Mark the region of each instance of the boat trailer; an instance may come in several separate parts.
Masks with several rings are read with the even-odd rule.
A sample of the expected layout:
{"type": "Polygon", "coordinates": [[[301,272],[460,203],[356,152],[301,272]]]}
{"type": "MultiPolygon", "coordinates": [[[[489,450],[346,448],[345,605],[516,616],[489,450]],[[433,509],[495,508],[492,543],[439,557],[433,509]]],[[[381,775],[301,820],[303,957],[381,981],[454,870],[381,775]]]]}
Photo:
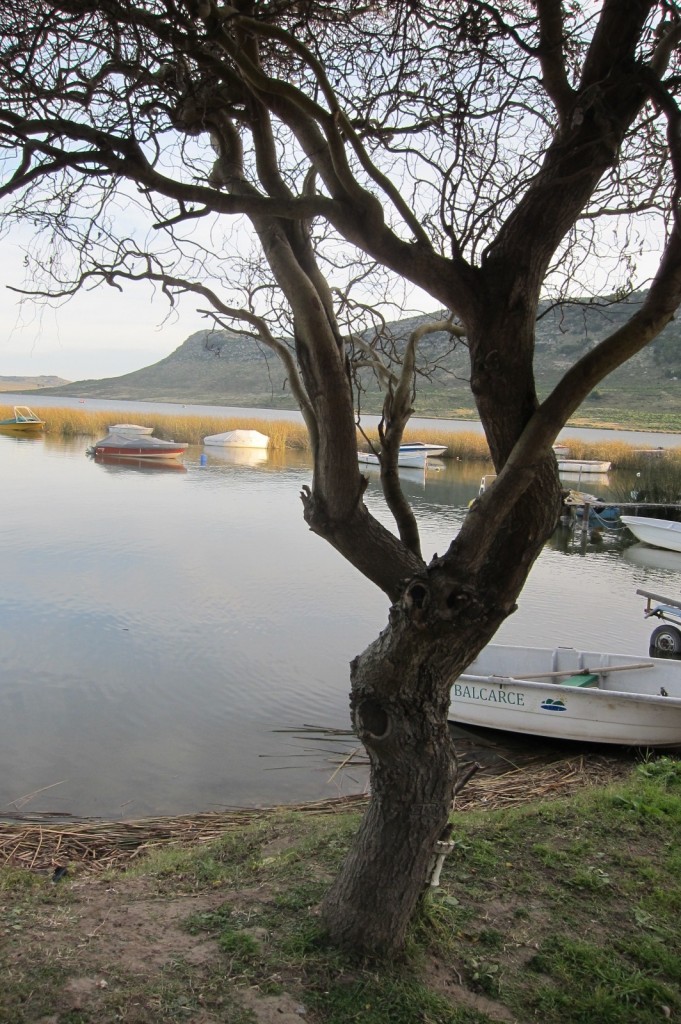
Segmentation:
{"type": "Polygon", "coordinates": [[[653,657],[681,660],[681,601],[641,589],[637,589],[636,593],[646,598],[646,606],[643,617],[664,620],[665,624],[657,626],[653,631],[650,638],[649,655],[653,657]]]}

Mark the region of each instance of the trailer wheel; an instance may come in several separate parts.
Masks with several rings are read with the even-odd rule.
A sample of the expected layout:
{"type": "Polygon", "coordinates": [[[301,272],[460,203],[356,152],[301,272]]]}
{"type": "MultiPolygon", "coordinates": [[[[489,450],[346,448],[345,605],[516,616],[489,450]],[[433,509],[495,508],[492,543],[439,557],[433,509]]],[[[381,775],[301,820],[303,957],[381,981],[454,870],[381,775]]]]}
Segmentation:
{"type": "Polygon", "coordinates": [[[681,630],[673,626],[665,625],[661,625],[652,632],[650,639],[649,655],[652,657],[675,658],[681,660],[681,630]]]}

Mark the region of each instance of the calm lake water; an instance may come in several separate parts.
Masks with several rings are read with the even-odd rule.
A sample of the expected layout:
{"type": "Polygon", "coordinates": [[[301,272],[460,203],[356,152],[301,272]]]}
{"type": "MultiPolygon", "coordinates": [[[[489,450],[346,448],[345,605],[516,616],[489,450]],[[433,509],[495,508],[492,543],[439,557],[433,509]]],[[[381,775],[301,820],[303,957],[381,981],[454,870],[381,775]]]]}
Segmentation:
{"type": "MultiPolygon", "coordinates": [[[[384,596],[305,526],[298,494],[312,473],[307,456],[211,450],[201,466],[202,447],[192,446],[177,468],[100,465],[84,454],[90,440],[0,438],[2,592],[0,596],[0,814],[49,812],[127,818],[316,799],[357,791],[366,783],[362,768],[335,770],[355,742],[303,730],[348,728],[348,662],[384,628],[388,610],[384,596]]],[[[637,586],[673,596],[681,592],[681,556],[625,543],[624,533],[612,533],[600,544],[585,544],[561,531],[547,545],[524,590],[519,609],[496,636],[500,642],[551,646],[557,643],[646,655],[650,631],[637,586]]],[[[458,530],[483,473],[481,466],[441,463],[426,474],[404,473],[405,488],[415,507],[427,556],[444,549],[458,530]]],[[[388,523],[377,481],[372,477],[365,499],[371,508],[388,523]]],[[[589,488],[604,496],[629,483],[612,475],[589,488]]]]}

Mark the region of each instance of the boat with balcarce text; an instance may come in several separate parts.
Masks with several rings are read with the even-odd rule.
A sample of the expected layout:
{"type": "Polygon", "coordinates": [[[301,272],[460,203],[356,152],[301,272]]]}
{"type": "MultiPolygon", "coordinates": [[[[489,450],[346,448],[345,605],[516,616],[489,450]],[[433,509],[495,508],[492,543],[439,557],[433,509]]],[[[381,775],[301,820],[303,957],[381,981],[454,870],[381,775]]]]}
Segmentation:
{"type": "Polygon", "coordinates": [[[161,440],[152,435],[151,428],[138,426],[133,424],[118,424],[109,428],[109,432],[106,437],[95,443],[92,447],[87,449],[87,454],[100,458],[114,457],[118,459],[175,459],[181,457],[188,447],[188,443],[161,440]]]}
{"type": "Polygon", "coordinates": [[[452,684],[449,718],[454,723],[556,739],[648,748],[681,748],[681,661],[653,657],[645,658],[609,653],[577,650],[569,647],[533,648],[489,644],[452,684]]]}
{"type": "Polygon", "coordinates": [[[14,413],[13,417],[0,420],[0,430],[29,434],[39,432],[44,429],[45,422],[27,406],[14,406],[14,413]]]}

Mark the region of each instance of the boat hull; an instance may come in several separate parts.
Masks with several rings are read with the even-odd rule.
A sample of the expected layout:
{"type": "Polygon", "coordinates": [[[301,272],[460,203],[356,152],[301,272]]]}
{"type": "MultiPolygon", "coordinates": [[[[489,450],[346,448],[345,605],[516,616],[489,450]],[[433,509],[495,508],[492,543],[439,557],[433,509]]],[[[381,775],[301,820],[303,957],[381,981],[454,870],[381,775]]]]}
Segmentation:
{"type": "Polygon", "coordinates": [[[584,474],[607,474],[611,467],[611,462],[607,461],[585,460],[574,460],[558,458],[557,462],[559,472],[563,473],[584,474]]]}
{"type": "MultiPolygon", "coordinates": [[[[419,450],[398,454],[398,467],[409,468],[418,468],[425,469],[428,456],[426,452],[419,450]]],[[[358,460],[360,464],[376,466],[380,466],[380,461],[377,455],[372,453],[358,452],[358,460]]]]}
{"type": "Polygon", "coordinates": [[[37,423],[33,422],[24,423],[8,420],[0,421],[0,430],[4,432],[27,434],[34,434],[42,432],[44,428],[44,422],[37,423]]]}
{"type": "Polygon", "coordinates": [[[681,523],[648,517],[626,516],[620,516],[622,522],[638,540],[654,547],[672,551],[681,552],[681,523]]]}
{"type": "Polygon", "coordinates": [[[455,723],[554,739],[637,747],[676,748],[681,746],[681,662],[652,658],[645,660],[626,656],[576,651],[570,648],[532,649],[489,645],[452,686],[449,719],[455,723]],[[543,671],[544,679],[526,679],[519,676],[536,675],[543,671]],[[589,685],[575,685],[575,679],[586,681],[589,685]]]}
{"type": "Polygon", "coordinates": [[[45,424],[32,410],[25,406],[14,406],[14,417],[0,420],[0,431],[6,432],[26,434],[35,434],[43,431],[45,424]]]}
{"type": "Polygon", "coordinates": [[[181,457],[187,448],[187,444],[174,445],[169,443],[167,447],[146,447],[142,444],[136,445],[94,445],[93,454],[97,457],[123,459],[143,459],[147,460],[172,459],[181,457]]]}

